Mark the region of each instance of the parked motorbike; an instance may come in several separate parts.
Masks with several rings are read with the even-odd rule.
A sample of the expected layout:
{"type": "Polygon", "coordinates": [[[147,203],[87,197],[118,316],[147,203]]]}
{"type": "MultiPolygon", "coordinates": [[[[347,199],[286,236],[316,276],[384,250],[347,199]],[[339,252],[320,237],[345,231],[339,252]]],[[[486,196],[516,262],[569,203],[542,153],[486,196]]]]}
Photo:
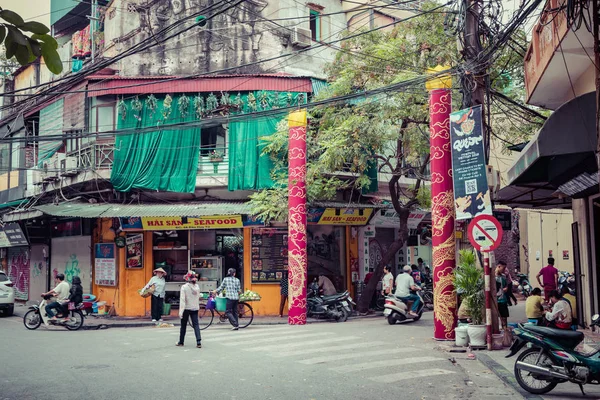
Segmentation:
{"type": "MultiPolygon", "coordinates": [[[[542,394],[550,392],[560,383],[571,382],[579,385],[583,394],[583,384],[600,384],[600,349],[586,355],[573,349],[582,342],[584,338],[583,332],[525,325],[520,325],[514,331],[516,338],[506,357],[511,357],[518,353],[523,347],[528,346],[517,358],[514,369],[516,380],[523,389],[534,394],[542,394]]],[[[591,326],[600,326],[600,314],[593,315],[591,326]]]]}
{"type": "Polygon", "coordinates": [[[420,294],[422,298],[424,305],[424,307],[430,310],[433,310],[434,306],[433,281],[425,284],[422,287],[422,293],[420,294]]]}
{"type": "Polygon", "coordinates": [[[392,294],[386,297],[384,315],[387,319],[389,324],[392,325],[399,321],[404,321],[408,319],[415,321],[417,321],[421,318],[425,304],[419,291],[415,292],[420,299],[420,305],[416,313],[417,317],[413,317],[408,314],[412,305],[412,302],[406,302],[392,294]]]}
{"type": "Polygon", "coordinates": [[[558,285],[558,289],[561,294],[562,292],[563,287],[568,287],[569,291],[570,294],[574,296],[576,291],[575,276],[569,273],[570,272],[561,271],[560,273],[559,271],[558,285]]]}
{"type": "Polygon", "coordinates": [[[330,296],[323,296],[319,295],[319,290],[318,285],[313,284],[308,288],[307,301],[307,316],[311,317],[332,319],[338,322],[345,322],[351,314],[352,310],[351,306],[355,304],[348,291],[330,296]]]}
{"type": "Polygon", "coordinates": [[[23,320],[25,327],[30,330],[35,330],[43,323],[47,326],[52,325],[63,326],[69,330],[78,330],[83,326],[84,320],[84,314],[82,311],[86,307],[84,303],[77,305],[71,304],[72,306],[65,305],[64,308],[70,308],[57,315],[58,320],[50,320],[46,313],[45,308],[52,296],[46,295],[39,304],[30,306],[28,312],[24,315],[23,320]]]}
{"type": "Polygon", "coordinates": [[[528,278],[527,274],[517,274],[518,282],[518,289],[521,294],[525,297],[529,297],[531,293],[532,288],[528,279],[528,278]]]}

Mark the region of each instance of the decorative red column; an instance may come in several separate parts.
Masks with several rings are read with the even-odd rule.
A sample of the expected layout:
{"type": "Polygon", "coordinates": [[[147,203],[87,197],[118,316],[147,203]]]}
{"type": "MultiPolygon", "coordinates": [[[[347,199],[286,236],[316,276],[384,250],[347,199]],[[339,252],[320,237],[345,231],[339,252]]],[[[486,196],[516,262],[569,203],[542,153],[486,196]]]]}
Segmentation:
{"type": "Polygon", "coordinates": [[[307,118],[305,110],[290,113],[288,121],[289,125],[288,158],[288,278],[289,300],[288,322],[291,325],[306,325],[307,269],[307,223],[306,194],[306,134],[307,118]]]}
{"type": "MultiPolygon", "coordinates": [[[[455,214],[454,207],[450,129],[451,95],[451,78],[447,76],[441,76],[428,81],[426,85],[430,93],[430,154],[432,209],[432,237],[433,255],[432,266],[434,277],[434,340],[454,340],[455,336],[456,316],[456,296],[453,284],[453,274],[455,266],[455,214]]],[[[437,73],[448,68],[439,66],[432,70],[437,73]]]]}

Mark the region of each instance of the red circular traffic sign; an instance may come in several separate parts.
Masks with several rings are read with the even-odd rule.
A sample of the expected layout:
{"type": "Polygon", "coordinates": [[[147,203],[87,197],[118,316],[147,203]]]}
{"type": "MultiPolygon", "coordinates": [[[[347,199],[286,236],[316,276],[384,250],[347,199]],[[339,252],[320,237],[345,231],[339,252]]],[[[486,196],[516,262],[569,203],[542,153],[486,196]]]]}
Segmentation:
{"type": "Polygon", "coordinates": [[[492,251],[499,247],[502,240],[503,233],[502,228],[498,220],[494,217],[490,215],[481,215],[474,218],[468,226],[468,236],[471,243],[477,250],[481,250],[492,251]]]}

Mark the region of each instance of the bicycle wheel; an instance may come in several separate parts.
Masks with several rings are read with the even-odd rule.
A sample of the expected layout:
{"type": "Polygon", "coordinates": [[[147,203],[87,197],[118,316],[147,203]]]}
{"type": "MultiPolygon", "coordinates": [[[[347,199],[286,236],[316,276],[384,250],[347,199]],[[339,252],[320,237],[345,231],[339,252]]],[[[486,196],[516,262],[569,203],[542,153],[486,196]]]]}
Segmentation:
{"type": "MultiPolygon", "coordinates": [[[[198,316],[199,330],[203,330],[207,328],[212,324],[214,316],[214,310],[210,309],[207,309],[205,304],[200,304],[199,307],[198,316]]],[[[188,324],[193,328],[191,319],[189,319],[188,324]]]]}
{"type": "Polygon", "coordinates": [[[244,328],[250,325],[253,320],[254,315],[253,310],[249,303],[241,302],[238,305],[238,318],[239,328],[244,328]]]}

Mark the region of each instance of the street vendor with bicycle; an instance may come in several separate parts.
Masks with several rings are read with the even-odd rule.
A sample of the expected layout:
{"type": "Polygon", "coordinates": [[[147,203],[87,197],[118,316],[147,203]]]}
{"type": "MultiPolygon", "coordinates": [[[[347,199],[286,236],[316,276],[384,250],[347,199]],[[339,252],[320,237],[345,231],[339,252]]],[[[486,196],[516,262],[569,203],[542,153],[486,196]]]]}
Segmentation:
{"type": "Polygon", "coordinates": [[[235,277],[237,271],[233,268],[229,268],[227,276],[223,280],[221,285],[213,292],[217,294],[225,290],[225,297],[227,298],[226,309],[226,315],[233,327],[232,330],[239,330],[238,315],[239,296],[242,292],[241,287],[241,283],[239,279],[235,277]]]}

